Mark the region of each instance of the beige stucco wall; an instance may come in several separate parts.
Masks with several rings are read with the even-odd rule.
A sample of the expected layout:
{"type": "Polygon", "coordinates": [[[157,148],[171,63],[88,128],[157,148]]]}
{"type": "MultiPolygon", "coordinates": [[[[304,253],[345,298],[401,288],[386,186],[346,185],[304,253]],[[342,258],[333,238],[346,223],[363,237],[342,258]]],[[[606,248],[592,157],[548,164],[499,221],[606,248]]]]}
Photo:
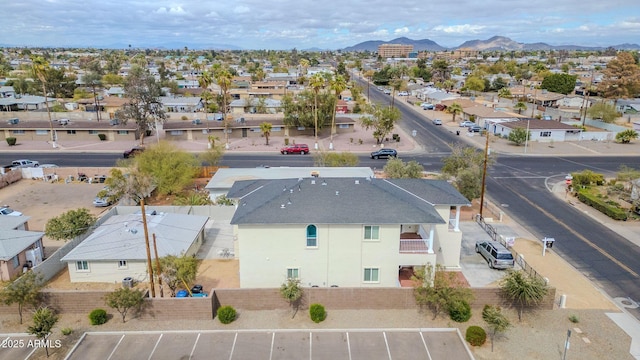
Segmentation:
{"type": "MultiPolygon", "coordinates": [[[[456,231],[448,224],[443,224],[435,225],[434,238],[434,251],[437,256],[437,263],[446,267],[447,268],[460,268],[460,255],[462,238],[462,234],[460,231],[456,231]]],[[[449,206],[437,206],[436,209],[438,213],[445,221],[449,222],[449,219],[452,215],[449,206]]],[[[451,222],[455,222],[454,218],[451,222]]]]}
{"type": "Polygon", "coordinates": [[[132,277],[136,281],[146,281],[147,277],[147,264],[143,261],[127,261],[127,269],[118,269],[118,261],[112,260],[110,261],[89,261],[89,271],[76,271],[76,261],[68,261],[68,270],[71,282],[97,282],[120,283],[126,277],[132,277]]]}
{"type": "Polygon", "coordinates": [[[240,287],[245,288],[257,288],[278,287],[286,280],[287,268],[298,268],[302,285],[324,287],[335,285],[342,287],[398,287],[398,271],[400,265],[421,265],[435,262],[435,254],[399,254],[400,225],[380,225],[380,241],[364,241],[364,225],[327,225],[315,224],[318,228],[318,248],[306,248],[306,225],[259,225],[253,226],[243,225],[238,227],[238,254],[240,258],[240,287]],[[363,280],[363,268],[379,268],[379,282],[366,284],[363,280]]]}

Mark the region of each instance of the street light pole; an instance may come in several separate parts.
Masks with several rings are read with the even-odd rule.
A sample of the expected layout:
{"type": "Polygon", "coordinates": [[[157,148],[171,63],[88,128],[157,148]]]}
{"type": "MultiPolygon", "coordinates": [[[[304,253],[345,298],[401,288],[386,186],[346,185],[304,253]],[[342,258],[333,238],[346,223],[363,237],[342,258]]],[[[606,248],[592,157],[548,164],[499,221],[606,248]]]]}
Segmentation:
{"type": "Polygon", "coordinates": [[[525,155],[527,153],[527,149],[529,137],[530,121],[531,120],[527,120],[527,126],[526,130],[525,145],[524,151],[525,155]]]}
{"type": "Polygon", "coordinates": [[[485,133],[486,138],[485,149],[482,180],[481,194],[480,203],[480,216],[483,217],[484,193],[485,194],[486,173],[487,171],[488,154],[489,146],[489,133],[488,129],[485,133]]]}

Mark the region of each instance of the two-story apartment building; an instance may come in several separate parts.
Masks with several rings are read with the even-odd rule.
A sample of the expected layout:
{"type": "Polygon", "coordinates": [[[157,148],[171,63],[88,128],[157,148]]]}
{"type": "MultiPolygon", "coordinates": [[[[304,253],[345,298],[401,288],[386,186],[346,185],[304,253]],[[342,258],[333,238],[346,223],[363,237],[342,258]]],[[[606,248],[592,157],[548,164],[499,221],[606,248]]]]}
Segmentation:
{"type": "Polygon", "coordinates": [[[400,287],[400,274],[419,266],[439,264],[452,269],[459,268],[461,237],[459,223],[461,207],[470,205],[469,201],[446,181],[418,179],[330,178],[309,178],[270,180],[249,180],[235,182],[227,196],[238,200],[237,209],[231,221],[237,237],[236,255],[239,259],[240,286],[244,288],[271,288],[280,286],[288,278],[298,278],[304,286],[332,287],[400,287]]]}

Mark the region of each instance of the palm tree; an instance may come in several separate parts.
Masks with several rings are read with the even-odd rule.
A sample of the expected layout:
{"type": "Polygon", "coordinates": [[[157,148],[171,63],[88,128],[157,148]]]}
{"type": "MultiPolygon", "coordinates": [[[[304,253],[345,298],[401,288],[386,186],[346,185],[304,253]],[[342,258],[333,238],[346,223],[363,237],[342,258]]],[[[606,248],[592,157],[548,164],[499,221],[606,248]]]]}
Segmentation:
{"type": "Polygon", "coordinates": [[[518,111],[518,114],[521,114],[523,110],[527,109],[527,107],[526,103],[522,101],[518,101],[514,106],[514,109],[518,111]]]}
{"type": "Polygon", "coordinates": [[[311,76],[310,81],[310,86],[312,87],[314,94],[314,123],[315,129],[314,128],[315,143],[314,147],[316,151],[318,148],[318,105],[317,100],[320,89],[324,87],[325,83],[324,77],[320,73],[316,73],[311,76]]]}
{"type": "Polygon", "coordinates": [[[53,148],[57,148],[52,119],[47,97],[47,91],[46,87],[47,81],[47,76],[49,69],[49,64],[42,56],[36,56],[32,58],[32,70],[34,75],[38,78],[42,85],[43,95],[45,99],[45,104],[50,125],[50,135],[53,148]]]}
{"type": "Polygon", "coordinates": [[[202,96],[204,103],[205,121],[207,129],[207,135],[209,131],[208,111],[208,102],[210,95],[208,88],[213,82],[213,78],[211,75],[211,73],[205,70],[198,78],[199,86],[204,89],[202,96]]]}
{"type": "Polygon", "coordinates": [[[331,151],[333,148],[333,136],[335,133],[335,120],[336,114],[337,100],[339,99],[340,95],[347,87],[346,81],[342,75],[336,75],[329,81],[330,87],[335,93],[335,103],[333,111],[331,130],[330,141],[329,147],[331,151]]]}
{"type": "Polygon", "coordinates": [[[455,122],[456,116],[457,115],[462,113],[463,111],[463,109],[461,105],[456,102],[455,102],[448,106],[447,109],[447,113],[451,114],[454,116],[452,118],[452,122],[455,122]]]}
{"type": "Polygon", "coordinates": [[[229,150],[229,140],[228,135],[229,119],[227,118],[228,92],[231,86],[232,80],[232,75],[228,70],[223,68],[219,68],[214,74],[216,81],[220,87],[222,93],[223,99],[222,109],[224,126],[225,136],[225,148],[229,150]]]}
{"type": "Polygon", "coordinates": [[[264,122],[260,124],[260,128],[266,140],[266,145],[269,145],[269,138],[272,128],[272,124],[267,122],[264,122]]]}
{"type": "Polygon", "coordinates": [[[548,293],[548,285],[541,278],[528,275],[528,274],[521,270],[517,271],[512,271],[500,281],[500,285],[502,293],[506,299],[516,304],[519,322],[521,321],[524,308],[538,305],[548,293]]]}

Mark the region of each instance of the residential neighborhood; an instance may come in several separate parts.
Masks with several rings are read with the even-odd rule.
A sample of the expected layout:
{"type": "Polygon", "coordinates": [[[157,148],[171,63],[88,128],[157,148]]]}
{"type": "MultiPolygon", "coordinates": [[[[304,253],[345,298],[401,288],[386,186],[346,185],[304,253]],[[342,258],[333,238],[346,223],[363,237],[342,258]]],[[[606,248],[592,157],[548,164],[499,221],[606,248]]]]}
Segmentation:
{"type": "MultiPolygon", "coordinates": [[[[0,138],[4,152],[31,151],[32,158],[53,154],[62,163],[4,169],[0,179],[0,194],[24,215],[0,217],[0,275],[5,295],[35,273],[43,301],[20,303],[15,296],[1,295],[0,317],[16,329],[22,325],[22,309],[45,303],[53,312],[86,318],[91,311],[104,309],[122,316],[121,332],[131,324],[210,321],[218,329],[227,310],[232,321],[245,325],[251,311],[298,312],[318,325],[310,310],[326,305],[330,322],[337,311],[380,311],[387,315],[412,311],[427,324],[455,328],[454,345],[470,358],[491,358],[488,345],[477,345],[461,329],[487,327],[485,309],[500,319],[502,306],[514,322],[546,319],[532,310],[561,313],[558,327],[591,326],[592,318],[568,321],[589,297],[598,309],[629,315],[562,256],[566,241],[554,249],[535,237],[523,212],[527,205],[553,218],[537,201],[542,190],[586,213],[594,209],[582,201],[575,172],[565,173],[557,143],[609,157],[608,149],[625,147],[624,156],[633,159],[640,126],[640,97],[636,85],[620,81],[619,65],[638,67],[637,52],[611,49],[598,51],[538,50],[506,51],[473,49],[415,50],[411,44],[386,44],[373,51],[286,51],[171,49],[92,49],[0,48],[0,138]],[[520,276],[534,295],[525,306],[505,289],[520,276]],[[480,254],[480,243],[498,243],[511,257],[498,265],[498,253],[480,254]],[[547,174],[515,167],[518,160],[554,163],[547,174]],[[139,303],[124,311],[112,299],[121,292],[139,296],[139,303]],[[531,188],[506,186],[501,180],[511,177],[538,181],[531,188]],[[557,265],[548,258],[561,260],[576,278],[558,279],[557,265]],[[517,193],[518,202],[494,202],[490,195],[502,192],[517,193]],[[37,213],[15,194],[32,194],[43,211],[37,213]],[[53,202],[69,204],[65,210],[46,211],[53,202]],[[108,166],[96,165],[103,157],[113,159],[108,166]],[[10,315],[20,309],[20,324],[10,315]],[[568,284],[586,284],[578,292],[568,284]]],[[[622,177],[592,180],[609,185],[607,195],[620,193],[628,223],[634,223],[640,202],[632,181],[634,159],[622,177]]],[[[593,334],[584,334],[603,345],[596,350],[580,343],[583,355],[623,346],[593,334]]],[[[607,321],[611,334],[627,334],[636,340],[625,319],[607,321]]],[[[569,232],[551,236],[585,238],[556,217],[554,222],[569,232]]],[[[609,226],[609,220],[589,221],[590,226],[609,226]]],[[[618,235],[628,240],[635,230],[624,230],[618,235]]]]}

